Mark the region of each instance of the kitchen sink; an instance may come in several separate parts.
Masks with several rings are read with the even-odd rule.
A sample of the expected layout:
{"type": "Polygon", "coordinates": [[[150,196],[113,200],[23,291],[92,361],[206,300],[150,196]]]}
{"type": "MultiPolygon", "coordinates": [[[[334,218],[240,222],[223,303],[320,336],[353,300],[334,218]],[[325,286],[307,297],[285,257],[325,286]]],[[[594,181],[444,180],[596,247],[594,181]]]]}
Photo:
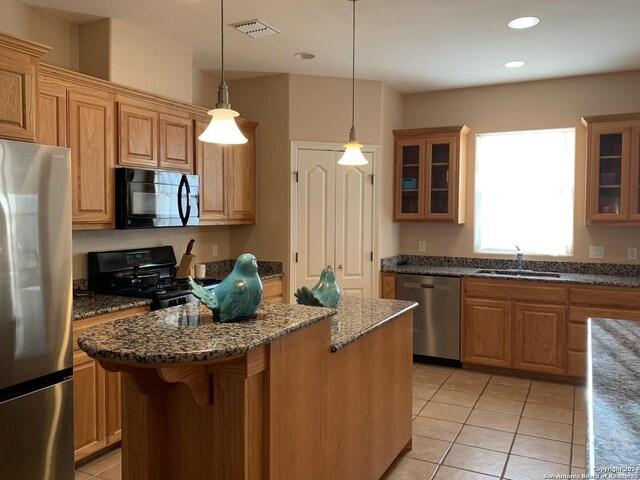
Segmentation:
{"type": "Polygon", "coordinates": [[[505,276],[532,277],[560,278],[562,274],[553,272],[546,272],[529,270],[513,269],[480,269],[475,271],[476,274],[500,275],[505,276]]]}

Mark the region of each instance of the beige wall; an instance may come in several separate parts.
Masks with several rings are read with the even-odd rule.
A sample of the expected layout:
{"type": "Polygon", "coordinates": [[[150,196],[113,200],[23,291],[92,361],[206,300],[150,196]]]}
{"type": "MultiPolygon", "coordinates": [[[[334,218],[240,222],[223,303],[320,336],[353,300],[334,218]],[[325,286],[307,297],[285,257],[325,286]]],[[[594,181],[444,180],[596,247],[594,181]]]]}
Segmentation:
{"type": "MultiPolygon", "coordinates": [[[[351,79],[341,78],[296,75],[291,75],[290,98],[290,139],[301,141],[335,142],[344,143],[348,141],[351,124],[351,79]]],[[[355,121],[358,142],[365,144],[380,145],[381,92],[382,82],[357,80],[355,87],[355,121]]]]}
{"type": "Polygon", "coordinates": [[[383,84],[381,95],[382,99],[381,106],[380,133],[380,156],[377,170],[378,180],[378,258],[382,258],[395,255],[399,252],[400,244],[400,225],[392,222],[394,196],[393,185],[394,157],[393,130],[403,128],[403,108],[402,95],[397,91],[383,84]]]}
{"type": "Polygon", "coordinates": [[[88,75],[106,80],[111,78],[110,69],[111,19],[107,18],[86,23],[79,26],[79,71],[88,75]]]}
{"type": "MultiPolygon", "coordinates": [[[[193,70],[192,103],[196,105],[202,106],[210,109],[214,108],[217,101],[218,86],[220,81],[220,77],[214,74],[194,67],[193,70]]],[[[233,103],[233,97],[229,98],[233,103]]],[[[232,109],[236,106],[232,104],[232,109]]]]}
{"type": "Polygon", "coordinates": [[[49,13],[39,9],[33,8],[13,0],[0,0],[0,31],[4,32],[53,47],[53,49],[42,58],[44,62],[72,70],[78,70],[78,27],[49,13]]]}
{"type": "Polygon", "coordinates": [[[196,263],[230,258],[230,242],[229,227],[202,227],[126,230],[74,231],[72,236],[73,252],[73,279],[87,278],[87,252],[94,251],[112,250],[170,245],[173,246],[178,263],[191,237],[196,240],[193,251],[196,256],[196,263]],[[212,245],[218,245],[218,256],[214,259],[212,252],[212,245]]]}
{"type": "MultiPolygon", "coordinates": [[[[285,74],[248,79],[229,81],[230,99],[232,107],[241,113],[241,117],[258,122],[257,137],[256,173],[257,177],[257,224],[253,226],[241,226],[231,227],[231,255],[235,257],[246,252],[253,253],[260,260],[281,261],[284,265],[285,273],[289,272],[289,182],[290,176],[288,131],[289,133],[289,75],[285,74]]],[[[285,276],[285,289],[288,284],[288,276],[285,276]]]]}
{"type": "Polygon", "coordinates": [[[110,81],[111,81],[187,102],[191,102],[193,95],[193,55],[191,51],[166,42],[116,20],[111,19],[110,81]]]}
{"type": "Polygon", "coordinates": [[[466,224],[461,226],[447,225],[402,224],[400,228],[401,239],[400,254],[417,254],[418,240],[426,240],[428,255],[473,256],[474,183],[475,165],[475,133],[568,127],[576,127],[575,209],[574,220],[574,255],[556,260],[588,261],[588,247],[594,245],[605,247],[605,262],[626,262],[626,247],[640,245],[640,227],[585,226],[585,193],[586,130],[581,123],[581,116],[640,111],[640,72],[623,73],[570,78],[409,95],[404,95],[404,128],[411,128],[466,124],[471,128],[468,145],[466,224]]]}

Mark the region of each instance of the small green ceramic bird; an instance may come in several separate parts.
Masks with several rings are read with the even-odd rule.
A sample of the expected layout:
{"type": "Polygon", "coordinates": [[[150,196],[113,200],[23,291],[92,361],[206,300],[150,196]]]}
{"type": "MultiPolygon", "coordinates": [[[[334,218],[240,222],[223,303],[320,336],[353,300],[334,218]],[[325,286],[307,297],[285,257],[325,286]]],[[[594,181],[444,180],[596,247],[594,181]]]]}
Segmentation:
{"type": "Polygon", "coordinates": [[[231,273],[219,284],[212,290],[204,288],[197,284],[189,276],[189,283],[193,294],[212,310],[214,317],[223,322],[234,320],[242,320],[256,317],[256,311],[261,302],[263,291],[262,283],[257,273],[257,260],[252,254],[245,253],[238,257],[231,273]]]}
{"type": "Polygon", "coordinates": [[[335,280],[335,275],[330,265],[321,272],[320,280],[315,286],[310,289],[305,286],[298,289],[294,294],[298,304],[313,306],[317,306],[334,308],[338,305],[340,298],[340,290],[335,280]]]}

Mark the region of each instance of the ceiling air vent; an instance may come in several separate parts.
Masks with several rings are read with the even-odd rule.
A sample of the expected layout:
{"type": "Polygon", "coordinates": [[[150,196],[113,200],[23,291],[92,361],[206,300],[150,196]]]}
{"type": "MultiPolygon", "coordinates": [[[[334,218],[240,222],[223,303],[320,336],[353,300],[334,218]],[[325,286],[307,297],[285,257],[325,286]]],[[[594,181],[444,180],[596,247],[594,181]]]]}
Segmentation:
{"type": "Polygon", "coordinates": [[[281,33],[280,31],[257,19],[240,22],[230,25],[235,28],[241,32],[253,38],[260,38],[269,36],[281,33]]]}

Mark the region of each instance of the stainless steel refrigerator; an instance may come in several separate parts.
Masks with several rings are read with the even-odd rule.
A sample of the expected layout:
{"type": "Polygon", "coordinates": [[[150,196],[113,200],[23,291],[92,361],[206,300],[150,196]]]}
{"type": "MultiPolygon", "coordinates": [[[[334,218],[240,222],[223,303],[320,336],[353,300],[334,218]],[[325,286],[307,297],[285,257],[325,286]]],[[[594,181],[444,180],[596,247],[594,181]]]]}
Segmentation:
{"type": "Polygon", "coordinates": [[[68,149],[0,139],[0,478],[13,480],[74,479],[72,351],[72,280],[70,156],[68,149]]]}

